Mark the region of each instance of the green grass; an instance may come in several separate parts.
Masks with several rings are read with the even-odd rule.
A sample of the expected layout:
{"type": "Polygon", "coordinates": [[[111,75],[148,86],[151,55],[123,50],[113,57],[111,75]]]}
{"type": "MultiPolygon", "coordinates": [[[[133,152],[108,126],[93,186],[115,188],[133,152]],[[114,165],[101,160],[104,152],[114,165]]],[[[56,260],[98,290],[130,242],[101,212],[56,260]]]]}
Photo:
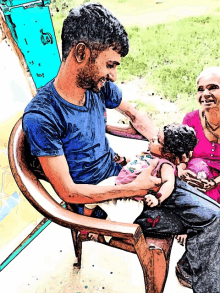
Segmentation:
{"type": "Polygon", "coordinates": [[[220,30],[220,19],[217,15],[209,16],[194,17],[188,18],[172,23],[155,25],[146,28],[136,27],[132,27],[127,29],[130,41],[130,51],[127,57],[122,60],[118,75],[120,80],[126,81],[131,79],[135,76],[146,78],[147,82],[153,87],[156,93],[174,102],[178,99],[188,100],[190,102],[194,100],[196,88],[195,80],[199,73],[206,67],[220,65],[219,28],[220,30]]]}

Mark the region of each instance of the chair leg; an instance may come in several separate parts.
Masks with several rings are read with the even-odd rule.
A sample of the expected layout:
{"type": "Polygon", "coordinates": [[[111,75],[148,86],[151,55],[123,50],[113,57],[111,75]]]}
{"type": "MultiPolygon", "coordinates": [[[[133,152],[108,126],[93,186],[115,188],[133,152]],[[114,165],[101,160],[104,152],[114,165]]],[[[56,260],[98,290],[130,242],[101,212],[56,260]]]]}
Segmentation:
{"type": "Polygon", "coordinates": [[[77,253],[76,251],[77,257],[77,262],[74,263],[74,267],[80,269],[81,269],[81,265],[82,251],[82,240],[80,238],[80,234],[77,239],[77,253]]]}
{"type": "Polygon", "coordinates": [[[152,292],[159,293],[163,292],[163,291],[165,284],[167,273],[166,275],[167,269],[167,268],[165,256],[163,251],[159,249],[151,249],[151,264],[153,279],[153,283],[154,291],[152,292]]]}
{"type": "MultiPolygon", "coordinates": [[[[148,237],[145,238],[147,245],[154,253],[154,269],[155,271],[154,276],[156,276],[159,272],[161,268],[161,264],[164,263],[164,259],[166,263],[164,265],[165,269],[165,273],[164,286],[168,275],[169,265],[171,250],[173,243],[174,236],[171,237],[164,238],[162,239],[158,238],[148,237]],[[161,259],[160,261],[158,260],[161,259]]],[[[160,274],[163,274],[161,271],[160,274]]],[[[158,275],[157,279],[159,277],[158,275]]]]}
{"type": "Polygon", "coordinates": [[[73,266],[79,269],[81,268],[81,262],[82,246],[82,242],[80,238],[80,235],[78,235],[79,232],[73,229],[71,229],[71,231],[74,247],[76,257],[76,261],[74,262],[73,266]]]}
{"type": "Polygon", "coordinates": [[[73,229],[71,229],[71,233],[73,241],[74,248],[75,252],[76,255],[77,253],[77,237],[78,231],[77,231],[73,229]]]}
{"type": "Polygon", "coordinates": [[[163,250],[159,248],[159,249],[155,247],[153,248],[148,246],[146,242],[143,234],[141,234],[138,240],[134,245],[137,254],[143,270],[145,285],[145,289],[146,293],[162,293],[164,288],[165,283],[167,274],[167,265],[165,256],[163,250]]]}

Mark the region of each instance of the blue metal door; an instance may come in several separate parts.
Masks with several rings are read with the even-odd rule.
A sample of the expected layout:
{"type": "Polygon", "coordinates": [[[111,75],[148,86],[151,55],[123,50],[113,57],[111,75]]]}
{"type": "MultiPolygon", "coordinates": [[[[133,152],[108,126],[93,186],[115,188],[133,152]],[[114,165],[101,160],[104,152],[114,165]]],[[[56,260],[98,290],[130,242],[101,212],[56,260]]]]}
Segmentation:
{"type": "Polygon", "coordinates": [[[40,0],[36,1],[20,0],[0,0],[0,7],[4,14],[6,22],[10,29],[13,37],[24,56],[37,89],[41,88],[43,86],[57,75],[61,62],[53,27],[49,8],[50,0],[40,0]]]}

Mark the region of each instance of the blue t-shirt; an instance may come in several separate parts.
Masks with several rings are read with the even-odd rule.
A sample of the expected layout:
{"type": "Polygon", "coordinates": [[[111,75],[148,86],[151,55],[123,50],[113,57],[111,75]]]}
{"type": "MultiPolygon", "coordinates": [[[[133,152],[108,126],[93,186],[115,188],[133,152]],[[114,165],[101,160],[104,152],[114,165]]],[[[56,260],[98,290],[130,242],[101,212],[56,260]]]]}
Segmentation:
{"type": "Polygon", "coordinates": [[[111,176],[117,175],[121,169],[121,166],[112,160],[114,154],[105,135],[106,119],[106,108],[114,108],[120,105],[122,97],[121,91],[115,84],[110,81],[106,82],[104,86],[99,93],[94,93],[88,89],[86,92],[86,101],[84,106],[78,106],[70,103],[63,99],[56,91],[52,80],[39,91],[34,99],[29,103],[24,112],[23,121],[23,128],[31,148],[31,154],[34,156],[58,156],[64,154],[68,163],[71,177],[75,183],[81,183],[96,184],[105,179],[111,176]]]}

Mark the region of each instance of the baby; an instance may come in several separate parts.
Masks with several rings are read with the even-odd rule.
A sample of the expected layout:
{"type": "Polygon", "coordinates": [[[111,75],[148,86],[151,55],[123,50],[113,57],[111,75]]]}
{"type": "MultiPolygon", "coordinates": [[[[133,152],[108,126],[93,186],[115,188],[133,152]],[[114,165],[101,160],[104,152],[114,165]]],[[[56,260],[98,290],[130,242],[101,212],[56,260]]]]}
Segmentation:
{"type": "Polygon", "coordinates": [[[94,208],[98,205],[108,214],[108,219],[115,221],[130,223],[133,223],[143,210],[144,202],[151,208],[153,207],[160,206],[171,194],[174,188],[176,171],[176,167],[182,160],[183,156],[191,157],[193,150],[197,143],[197,141],[194,129],[188,126],[179,124],[172,124],[167,126],[164,126],[163,131],[159,131],[158,135],[150,140],[149,147],[149,152],[138,155],[126,165],[121,170],[117,177],[114,177],[115,184],[126,184],[134,180],[141,173],[143,169],[148,167],[151,159],[159,158],[159,163],[154,171],[153,175],[162,179],[162,184],[154,190],[148,192],[148,194],[141,198],[137,197],[113,200],[103,202],[94,204],[86,204],[84,208],[84,215],[90,216],[94,208]]]}

